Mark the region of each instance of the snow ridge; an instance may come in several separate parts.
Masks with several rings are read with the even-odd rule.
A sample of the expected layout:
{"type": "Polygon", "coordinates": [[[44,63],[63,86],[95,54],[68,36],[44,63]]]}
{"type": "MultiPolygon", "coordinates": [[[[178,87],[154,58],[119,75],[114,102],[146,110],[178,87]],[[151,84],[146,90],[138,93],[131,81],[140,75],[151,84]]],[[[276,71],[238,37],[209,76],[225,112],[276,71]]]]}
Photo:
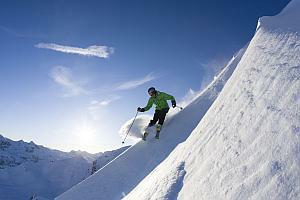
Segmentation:
{"type": "MultiPolygon", "coordinates": [[[[149,138],[146,142],[142,141],[137,143],[104,167],[92,176],[80,183],[76,185],[55,199],[79,199],[112,199],[119,199],[123,197],[128,193],[141,181],[173,151],[176,146],[186,140],[217,97],[226,82],[231,75],[244,53],[247,47],[245,47],[235,55],[214,81],[207,87],[205,91],[198,95],[195,100],[181,111],[174,114],[169,114],[167,119],[161,132],[161,137],[159,141],[156,141],[151,134],[147,137],[149,138]]],[[[141,135],[141,123],[136,123],[132,128],[135,132],[134,135],[141,135]]],[[[122,128],[128,127],[129,122],[122,128]]],[[[175,184],[173,188],[176,187],[181,184],[175,184]]],[[[141,119],[140,122],[145,121],[141,119]]]]}
{"type": "Polygon", "coordinates": [[[299,100],[300,82],[300,37],[298,32],[300,15],[300,7],[299,0],[293,1],[279,16],[262,18],[255,35],[247,47],[238,54],[211,85],[183,110],[169,117],[161,133],[161,138],[158,143],[151,136],[147,142],[139,142],[88,179],[75,186],[57,198],[58,200],[95,199],[148,199],[231,199],[300,199],[300,161],[299,157],[300,149],[300,104],[299,100]]]}
{"type": "Polygon", "coordinates": [[[283,13],[262,23],[251,41],[247,50],[217,99],[188,139],[177,147],[161,164],[123,199],[163,199],[169,192],[162,190],[158,191],[154,188],[164,188],[165,184],[159,181],[163,176],[163,180],[173,176],[165,173],[175,169],[174,163],[185,162],[185,174],[183,182],[183,187],[179,189],[177,199],[261,199],[265,200],[280,199],[300,199],[300,161],[299,157],[300,149],[300,103],[299,99],[300,83],[300,34],[296,31],[300,24],[298,22],[296,27],[291,26],[300,19],[299,13],[300,7],[299,1],[293,3],[283,13]],[[151,194],[143,192],[146,190],[152,191],[151,194]]]}

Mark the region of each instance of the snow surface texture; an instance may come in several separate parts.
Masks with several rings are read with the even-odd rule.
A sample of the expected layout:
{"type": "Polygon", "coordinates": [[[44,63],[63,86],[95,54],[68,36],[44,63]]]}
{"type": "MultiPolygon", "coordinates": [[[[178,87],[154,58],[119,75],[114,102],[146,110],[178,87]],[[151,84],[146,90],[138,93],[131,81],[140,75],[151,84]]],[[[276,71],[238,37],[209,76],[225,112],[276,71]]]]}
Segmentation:
{"type": "MultiPolygon", "coordinates": [[[[128,193],[173,151],[176,146],[186,140],[217,97],[226,82],[231,75],[242,56],[246,48],[244,48],[235,55],[212,84],[210,84],[205,91],[198,95],[192,103],[179,112],[174,109],[170,111],[161,132],[161,136],[159,140],[154,139],[154,133],[150,133],[146,142],[141,141],[130,148],[114,160],[84,181],[78,184],[55,199],[68,199],[72,200],[91,199],[99,200],[101,199],[108,200],[120,199],[128,193]]],[[[149,116],[138,116],[129,134],[136,138],[141,138],[144,128],[149,122],[149,116]]],[[[180,177],[183,179],[185,173],[183,169],[185,164],[178,165],[178,169],[173,170],[173,174],[180,173],[180,177]]],[[[121,129],[121,133],[126,133],[132,122],[131,118],[121,129]]],[[[175,181],[171,190],[176,191],[182,183],[182,181],[175,181]]],[[[177,195],[175,193],[169,196],[172,197],[177,195]]]]}
{"type": "Polygon", "coordinates": [[[211,85],[183,110],[169,118],[161,133],[161,139],[157,141],[151,137],[145,142],[139,142],[96,173],[57,198],[58,200],[95,199],[121,199],[123,194],[124,199],[214,199],[300,199],[300,93],[300,39],[298,29],[300,25],[297,21],[300,17],[299,1],[292,1],[282,13],[274,17],[266,17],[261,19],[256,33],[244,54],[243,50],[224,70],[211,85]],[[234,70],[232,77],[229,70],[234,70]]]}
{"type": "Polygon", "coordinates": [[[29,199],[31,197],[35,194],[35,199],[42,199],[45,197],[51,199],[68,189],[75,184],[83,180],[91,174],[92,162],[96,159],[96,170],[102,167],[118,155],[128,147],[113,151],[95,154],[90,154],[86,152],[78,151],[72,151],[68,153],[50,149],[33,143],[34,142],[27,143],[23,141],[13,141],[0,135],[0,199],[11,200],[29,199]]]}
{"type": "Polygon", "coordinates": [[[291,30],[299,30],[300,23],[293,23],[300,19],[300,6],[299,1],[293,1],[283,13],[275,17],[273,22],[271,17],[266,20],[262,19],[259,27],[247,50],[232,76],[228,81],[220,95],[189,138],[175,149],[167,159],[163,162],[128,195],[123,199],[171,199],[168,195],[174,195],[174,183],[179,185],[176,199],[269,199],[300,199],[300,85],[300,39],[299,32],[291,30]],[[276,21],[280,23],[276,27],[276,21]]]}

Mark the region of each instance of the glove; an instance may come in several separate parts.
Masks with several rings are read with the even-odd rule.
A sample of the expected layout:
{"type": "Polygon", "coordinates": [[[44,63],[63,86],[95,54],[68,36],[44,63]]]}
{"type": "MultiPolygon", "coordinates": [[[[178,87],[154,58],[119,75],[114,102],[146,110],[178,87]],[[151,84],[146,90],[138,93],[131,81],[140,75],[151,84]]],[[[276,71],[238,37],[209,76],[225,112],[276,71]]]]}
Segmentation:
{"type": "Polygon", "coordinates": [[[145,112],[145,109],[143,108],[138,107],[137,110],[139,112],[145,112]]]}
{"type": "Polygon", "coordinates": [[[176,102],[177,101],[173,100],[170,102],[172,103],[172,107],[175,108],[176,106],[176,102]]]}

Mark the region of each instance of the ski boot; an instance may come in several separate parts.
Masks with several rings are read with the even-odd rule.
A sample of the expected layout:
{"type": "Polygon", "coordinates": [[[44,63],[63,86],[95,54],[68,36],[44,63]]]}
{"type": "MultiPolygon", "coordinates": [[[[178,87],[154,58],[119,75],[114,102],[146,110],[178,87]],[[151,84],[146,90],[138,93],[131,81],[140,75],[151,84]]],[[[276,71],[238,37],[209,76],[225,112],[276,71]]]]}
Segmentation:
{"type": "Polygon", "coordinates": [[[142,140],[146,141],[146,137],[150,134],[148,132],[144,132],[142,139],[142,140]]]}
{"type": "Polygon", "coordinates": [[[156,133],[155,138],[158,139],[159,139],[159,134],[161,130],[161,126],[159,123],[156,127],[156,133]]]}

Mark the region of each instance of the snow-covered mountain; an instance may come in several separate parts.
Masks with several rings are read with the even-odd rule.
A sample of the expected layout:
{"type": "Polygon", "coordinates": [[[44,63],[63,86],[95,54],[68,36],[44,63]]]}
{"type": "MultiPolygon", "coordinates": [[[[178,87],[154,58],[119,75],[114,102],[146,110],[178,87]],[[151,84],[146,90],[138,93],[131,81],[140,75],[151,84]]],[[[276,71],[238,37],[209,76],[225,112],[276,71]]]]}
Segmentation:
{"type": "MultiPolygon", "coordinates": [[[[161,133],[161,138],[158,142],[151,135],[146,142],[140,141],[90,177],[56,198],[57,200],[95,199],[183,199],[300,199],[300,34],[300,0],[294,0],[277,16],[260,18],[257,31],[247,47],[240,51],[230,62],[216,79],[191,103],[183,110],[169,117],[161,133]]],[[[133,129],[136,132],[144,121],[140,119],[133,129]]]]}
{"type": "MultiPolygon", "coordinates": [[[[169,113],[161,133],[161,137],[159,141],[153,140],[154,133],[149,136],[149,141],[145,142],[141,141],[130,148],[92,176],[61,195],[57,199],[112,199],[120,199],[128,193],[135,187],[171,153],[178,145],[186,140],[218,96],[224,85],[233,72],[247,48],[247,46],[234,55],[227,65],[209,86],[201,93],[196,96],[194,101],[178,113],[175,109],[169,113]]],[[[129,135],[142,138],[143,128],[149,119],[145,115],[137,117],[129,135]]],[[[132,122],[130,119],[121,130],[126,133],[132,122]]]]}
{"type": "Polygon", "coordinates": [[[90,176],[92,172],[93,162],[97,163],[96,170],[102,167],[126,149],[129,147],[126,147],[113,151],[95,154],[90,154],[86,152],[79,151],[63,152],[47,148],[40,145],[37,145],[32,142],[28,143],[23,141],[14,141],[0,135],[0,199],[9,199],[11,200],[28,199],[33,195],[47,198],[51,199],[73,186],[75,184],[90,176]]]}
{"type": "MultiPolygon", "coordinates": [[[[237,53],[214,81],[202,92],[195,97],[195,100],[186,107],[181,112],[171,111],[166,120],[162,131],[160,141],[154,140],[154,133],[148,136],[149,140],[139,142],[125,151],[114,160],[81,183],[76,185],[55,199],[72,199],[76,200],[85,199],[120,199],[132,190],[166,158],[180,144],[186,140],[218,96],[224,85],[231,75],[242,57],[247,47],[247,46],[237,53]]],[[[149,119],[143,115],[136,118],[130,134],[130,135],[141,138],[145,124],[149,119]]],[[[126,133],[132,122],[130,119],[121,130],[126,133]]]]}
{"type": "Polygon", "coordinates": [[[219,96],[187,140],[181,144],[150,174],[123,199],[254,199],[269,200],[280,199],[300,199],[300,34],[300,1],[296,0],[291,2],[278,16],[261,18],[255,35],[238,65],[219,96]]]}
{"type": "Polygon", "coordinates": [[[4,169],[17,166],[25,162],[33,162],[33,163],[37,162],[41,160],[51,160],[69,158],[71,157],[71,155],[67,153],[55,150],[51,150],[40,145],[37,145],[33,142],[27,143],[22,140],[18,141],[14,141],[4,137],[0,134],[0,169],[4,169]]]}

